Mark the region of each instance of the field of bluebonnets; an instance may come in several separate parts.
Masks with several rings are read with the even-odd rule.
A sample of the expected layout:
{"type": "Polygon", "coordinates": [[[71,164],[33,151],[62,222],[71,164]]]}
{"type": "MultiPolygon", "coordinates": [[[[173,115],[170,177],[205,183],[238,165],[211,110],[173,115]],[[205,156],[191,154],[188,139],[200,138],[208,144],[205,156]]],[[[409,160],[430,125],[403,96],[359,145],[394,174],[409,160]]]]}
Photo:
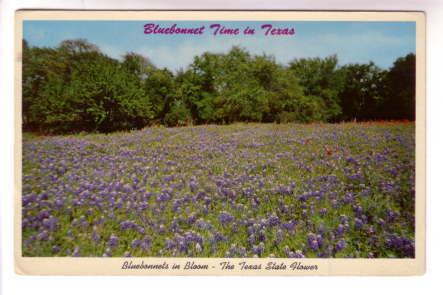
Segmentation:
{"type": "Polygon", "coordinates": [[[24,133],[23,146],[22,247],[24,256],[125,257],[153,256],[178,257],[361,257],[365,258],[414,257],[415,150],[414,123],[344,123],[340,124],[236,124],[228,126],[205,126],[174,128],[155,127],[133,132],[63,136],[38,136],[24,133]]]}

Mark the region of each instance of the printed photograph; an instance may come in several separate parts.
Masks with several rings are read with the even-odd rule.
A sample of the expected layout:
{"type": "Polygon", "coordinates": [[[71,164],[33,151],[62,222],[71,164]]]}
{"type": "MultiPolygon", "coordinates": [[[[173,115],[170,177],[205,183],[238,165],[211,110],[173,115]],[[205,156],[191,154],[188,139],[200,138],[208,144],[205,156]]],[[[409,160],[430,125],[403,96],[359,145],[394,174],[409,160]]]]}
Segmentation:
{"type": "Polygon", "coordinates": [[[415,258],[415,196],[416,23],[405,21],[152,21],[146,21],[100,20],[24,20],[22,33],[21,120],[22,137],[21,250],[23,257],[173,257],[221,258],[415,258]]]}

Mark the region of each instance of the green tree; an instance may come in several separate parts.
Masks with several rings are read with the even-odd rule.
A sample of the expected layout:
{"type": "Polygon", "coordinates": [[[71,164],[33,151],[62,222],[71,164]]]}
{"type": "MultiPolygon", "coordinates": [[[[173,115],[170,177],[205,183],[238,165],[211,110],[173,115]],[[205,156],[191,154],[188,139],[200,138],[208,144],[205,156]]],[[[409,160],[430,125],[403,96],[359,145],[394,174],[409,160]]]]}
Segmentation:
{"type": "Polygon", "coordinates": [[[150,62],[148,58],[144,57],[144,56],[133,52],[129,52],[123,56],[122,67],[137,78],[141,82],[150,74],[156,69],[154,65],[150,62]]]}
{"type": "Polygon", "coordinates": [[[290,62],[289,68],[292,70],[299,79],[301,85],[304,89],[304,93],[314,101],[312,104],[324,106],[315,107],[319,113],[317,116],[322,120],[332,120],[338,118],[341,114],[342,111],[340,107],[338,95],[343,86],[343,81],[338,66],[338,60],[336,55],[335,55],[324,58],[306,58],[296,59],[290,62]]]}
{"type": "Polygon", "coordinates": [[[344,120],[360,120],[360,121],[377,119],[378,115],[378,111],[383,102],[385,89],[385,82],[386,72],[377,67],[373,62],[366,64],[350,64],[342,67],[340,70],[344,78],[344,86],[339,94],[341,107],[343,113],[341,119],[344,120]]]}
{"type": "Polygon", "coordinates": [[[70,40],[62,42],[57,49],[49,49],[27,48],[24,54],[24,86],[24,104],[29,118],[26,123],[43,132],[56,133],[62,133],[84,131],[98,131],[105,132],[124,129],[140,128],[147,125],[152,115],[149,98],[137,84],[138,80],[122,67],[118,61],[110,58],[100,52],[97,47],[82,40],[70,40]]]}
{"type": "Polygon", "coordinates": [[[416,65],[415,54],[411,54],[398,58],[388,72],[386,78],[386,85],[385,98],[380,113],[383,119],[404,119],[415,120],[415,95],[416,91],[415,87],[416,79],[416,65]]]}
{"type": "Polygon", "coordinates": [[[152,69],[147,75],[143,83],[144,90],[149,97],[152,105],[152,109],[154,117],[158,122],[162,122],[163,118],[170,110],[176,94],[176,86],[175,80],[173,74],[169,70],[165,69],[152,69]]]}
{"type": "Polygon", "coordinates": [[[233,47],[227,54],[220,56],[219,70],[215,76],[214,85],[216,96],[215,100],[216,110],[215,116],[220,120],[227,123],[239,121],[262,121],[264,113],[268,111],[268,99],[263,88],[255,77],[252,67],[252,58],[248,52],[238,47],[233,47]]]}
{"type": "Polygon", "coordinates": [[[170,126],[183,126],[191,124],[192,121],[192,117],[190,112],[188,108],[187,108],[182,100],[176,100],[171,104],[171,108],[169,111],[165,116],[164,121],[165,125],[170,126]]]}

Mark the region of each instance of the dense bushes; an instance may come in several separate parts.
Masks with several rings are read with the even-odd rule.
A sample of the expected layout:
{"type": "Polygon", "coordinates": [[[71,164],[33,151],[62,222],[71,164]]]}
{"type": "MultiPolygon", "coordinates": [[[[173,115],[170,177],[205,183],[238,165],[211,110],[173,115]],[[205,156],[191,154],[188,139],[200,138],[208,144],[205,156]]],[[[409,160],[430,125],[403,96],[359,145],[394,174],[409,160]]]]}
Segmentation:
{"type": "Polygon", "coordinates": [[[164,124],[170,126],[213,123],[224,124],[241,121],[250,122],[298,122],[391,119],[415,119],[415,56],[411,54],[398,59],[390,70],[381,70],[373,64],[350,64],[339,67],[337,57],[295,59],[287,66],[280,65],[270,56],[253,56],[241,48],[234,47],[226,54],[205,53],[195,57],[192,64],[174,74],[166,69],[157,69],[147,58],[135,53],[128,53],[120,60],[113,59],[100,52],[99,48],[85,40],[66,40],[56,48],[29,47],[25,40],[23,46],[23,125],[25,129],[48,133],[66,133],[82,131],[106,132],[139,128],[152,124],[164,124]]]}

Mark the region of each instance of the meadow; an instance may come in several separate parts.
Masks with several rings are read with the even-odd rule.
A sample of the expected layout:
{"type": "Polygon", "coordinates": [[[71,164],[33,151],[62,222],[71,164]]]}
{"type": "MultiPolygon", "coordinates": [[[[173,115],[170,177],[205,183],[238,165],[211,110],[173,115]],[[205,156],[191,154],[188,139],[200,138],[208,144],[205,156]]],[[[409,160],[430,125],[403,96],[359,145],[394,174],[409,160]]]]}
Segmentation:
{"type": "Polygon", "coordinates": [[[206,125],[175,128],[151,127],[139,131],[55,136],[40,136],[28,133],[23,135],[22,182],[22,256],[127,257],[198,257],[381,258],[414,258],[415,162],[415,128],[413,122],[381,122],[376,123],[306,124],[236,124],[224,126],[206,125]]]}

